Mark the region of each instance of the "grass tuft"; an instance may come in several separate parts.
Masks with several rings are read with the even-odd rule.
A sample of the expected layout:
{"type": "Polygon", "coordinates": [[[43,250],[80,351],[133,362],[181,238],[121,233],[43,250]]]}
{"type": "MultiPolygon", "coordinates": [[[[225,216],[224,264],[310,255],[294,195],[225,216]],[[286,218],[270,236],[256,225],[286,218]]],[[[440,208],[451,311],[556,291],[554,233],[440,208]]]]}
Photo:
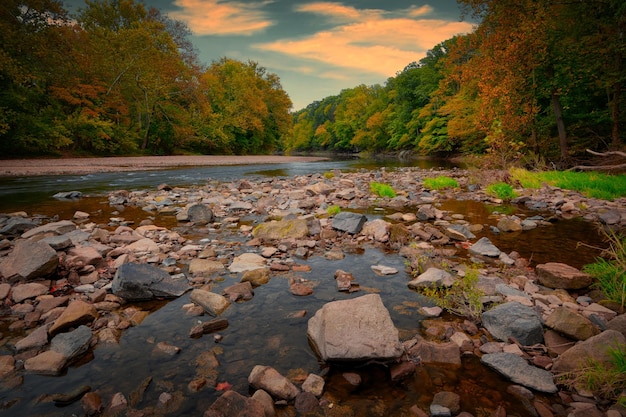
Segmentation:
{"type": "Polygon", "coordinates": [[[424,186],[428,189],[434,190],[438,190],[450,188],[459,188],[459,183],[455,179],[445,176],[439,176],[435,178],[425,178],[423,181],[424,186]]]}
{"type": "Polygon", "coordinates": [[[392,198],[396,197],[396,193],[394,189],[390,185],[382,183],[374,182],[370,182],[370,191],[375,194],[381,197],[387,197],[392,198]]]}

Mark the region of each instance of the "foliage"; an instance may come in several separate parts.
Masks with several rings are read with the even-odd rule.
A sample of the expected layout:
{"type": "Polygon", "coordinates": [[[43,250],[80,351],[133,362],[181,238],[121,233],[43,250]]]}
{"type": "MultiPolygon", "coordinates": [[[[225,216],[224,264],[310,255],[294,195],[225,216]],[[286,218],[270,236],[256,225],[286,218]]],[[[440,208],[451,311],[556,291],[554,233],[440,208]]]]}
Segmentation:
{"type": "Polygon", "coordinates": [[[610,358],[610,364],[604,364],[593,360],[589,360],[587,366],[583,367],[579,370],[561,376],[561,382],[572,388],[582,387],[593,392],[599,397],[605,399],[614,401],[617,400],[623,403],[623,392],[626,388],[626,345],[619,345],[607,348],[610,358]]]}
{"type": "Polygon", "coordinates": [[[424,178],[423,182],[425,188],[433,190],[439,190],[449,188],[459,188],[459,183],[455,179],[445,176],[439,176],[434,178],[424,178]]]}
{"type": "Polygon", "coordinates": [[[334,177],[334,173],[330,171],[328,171],[323,173],[324,178],[329,179],[335,178],[334,177]]]}
{"type": "Polygon", "coordinates": [[[626,196],[626,175],[612,175],[593,172],[557,171],[532,172],[521,169],[510,169],[512,179],[519,182],[524,188],[540,188],[543,183],[565,189],[579,191],[589,197],[610,200],[626,196]]]}
{"type": "Polygon", "coordinates": [[[607,299],[618,304],[623,313],[626,305],[626,237],[622,236],[611,230],[603,230],[605,236],[609,243],[609,248],[603,251],[603,255],[610,259],[601,258],[597,258],[596,262],[584,266],[582,270],[598,280],[594,285],[603,292],[607,299]]]}
{"type": "Polygon", "coordinates": [[[370,191],[375,194],[381,197],[387,197],[392,198],[396,197],[396,193],[394,189],[390,185],[382,183],[376,182],[370,182],[370,191]]]}
{"type": "Polygon", "coordinates": [[[482,310],[483,306],[481,300],[484,294],[477,286],[479,279],[479,273],[477,269],[473,268],[468,268],[465,272],[464,276],[456,280],[450,287],[436,286],[423,288],[419,290],[426,296],[432,299],[440,307],[454,314],[466,317],[474,321],[479,322],[482,315],[482,310]]]}
{"type": "Polygon", "coordinates": [[[486,189],[487,194],[493,196],[502,200],[510,200],[516,197],[516,194],[511,185],[503,182],[499,182],[492,184],[488,185],[486,189]]]}
{"type": "Polygon", "coordinates": [[[341,211],[341,210],[340,206],[336,205],[332,205],[328,207],[327,206],[326,212],[331,216],[333,216],[340,213],[341,211]]]}

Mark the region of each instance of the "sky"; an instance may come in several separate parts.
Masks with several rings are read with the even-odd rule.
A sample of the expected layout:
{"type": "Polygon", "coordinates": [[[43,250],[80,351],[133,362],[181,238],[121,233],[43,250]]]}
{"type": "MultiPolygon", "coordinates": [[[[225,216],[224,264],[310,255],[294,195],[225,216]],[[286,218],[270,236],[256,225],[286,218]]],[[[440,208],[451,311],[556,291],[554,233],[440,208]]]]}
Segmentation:
{"type": "MultiPolygon", "coordinates": [[[[224,57],[245,61],[251,60],[279,76],[283,88],[291,98],[294,110],[298,110],[317,100],[340,93],[344,89],[361,85],[384,84],[388,78],[394,76],[412,62],[418,61],[437,44],[458,34],[471,32],[473,26],[471,22],[461,20],[461,11],[455,0],[347,0],[341,1],[289,0],[143,0],[144,5],[156,7],[171,18],[185,22],[192,32],[192,39],[202,63],[209,64],[224,57]]],[[[84,0],[65,0],[64,4],[69,8],[84,7],[84,0]]]]}

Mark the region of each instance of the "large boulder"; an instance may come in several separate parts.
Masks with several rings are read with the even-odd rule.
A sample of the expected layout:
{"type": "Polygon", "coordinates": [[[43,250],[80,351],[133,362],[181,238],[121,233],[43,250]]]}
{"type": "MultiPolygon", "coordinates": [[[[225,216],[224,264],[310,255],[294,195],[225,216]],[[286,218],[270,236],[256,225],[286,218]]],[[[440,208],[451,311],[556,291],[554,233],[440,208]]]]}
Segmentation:
{"type": "Polygon", "coordinates": [[[157,297],[172,298],[176,298],[188,291],[190,287],[186,280],[174,279],[165,271],[148,264],[142,264],[128,263],[120,266],[117,270],[111,288],[113,293],[127,300],[149,300],[157,297]]]}
{"type": "Polygon", "coordinates": [[[254,237],[265,240],[280,240],[292,238],[297,239],[305,238],[309,233],[309,231],[306,219],[284,219],[279,221],[266,222],[259,225],[253,230],[254,237]]]}
{"type": "Polygon", "coordinates": [[[509,338],[513,337],[523,345],[528,346],[543,342],[543,327],[541,319],[538,313],[532,308],[525,306],[518,302],[509,302],[495,307],[482,314],[482,324],[494,337],[502,341],[508,342],[509,338]]]}
{"type": "Polygon", "coordinates": [[[551,372],[530,365],[521,357],[512,353],[501,352],[497,353],[486,354],[481,357],[481,362],[486,365],[495,370],[513,382],[535,390],[552,394],[556,393],[558,389],[554,382],[551,372]]]}
{"type": "Polygon", "coordinates": [[[359,361],[373,359],[395,359],[402,355],[403,349],[398,336],[398,332],[393,323],[389,313],[378,294],[370,294],[353,299],[330,302],[324,305],[308,322],[308,336],[317,352],[324,361],[359,361]]]}
{"type": "Polygon", "coordinates": [[[333,229],[334,229],[352,234],[358,234],[362,229],[364,225],[367,221],[367,217],[361,214],[350,212],[341,212],[334,216],[332,221],[332,225],[333,229]]]}
{"type": "Polygon", "coordinates": [[[592,282],[591,276],[569,265],[561,263],[550,262],[545,264],[540,264],[536,266],[536,271],[539,283],[547,287],[557,289],[575,290],[588,287],[592,282]]]}
{"type": "Polygon", "coordinates": [[[49,245],[43,242],[27,240],[18,240],[13,250],[0,264],[0,275],[4,276],[8,281],[14,282],[22,280],[28,281],[39,277],[43,277],[52,274],[56,269],[59,263],[59,259],[55,250],[49,245]]]}
{"type": "Polygon", "coordinates": [[[559,356],[555,361],[552,370],[557,373],[566,373],[582,369],[584,367],[589,365],[589,361],[593,361],[606,366],[612,366],[610,350],[626,345],[626,337],[621,333],[614,330],[605,330],[605,331],[584,341],[578,343],[559,356]]]}

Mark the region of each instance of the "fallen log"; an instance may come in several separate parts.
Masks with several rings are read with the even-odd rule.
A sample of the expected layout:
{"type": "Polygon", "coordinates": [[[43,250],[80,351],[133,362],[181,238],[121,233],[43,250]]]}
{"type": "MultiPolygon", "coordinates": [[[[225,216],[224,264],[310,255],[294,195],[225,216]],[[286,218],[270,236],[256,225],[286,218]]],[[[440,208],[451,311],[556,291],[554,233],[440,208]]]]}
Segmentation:
{"type": "MultiPolygon", "coordinates": [[[[592,166],[578,165],[568,169],[568,171],[580,170],[581,171],[603,171],[622,170],[626,170],[626,163],[621,164],[613,165],[594,165],[592,166]]],[[[618,151],[597,152],[589,149],[585,150],[592,155],[605,157],[612,156],[618,156],[626,158],[626,152],[618,151]]]]}

